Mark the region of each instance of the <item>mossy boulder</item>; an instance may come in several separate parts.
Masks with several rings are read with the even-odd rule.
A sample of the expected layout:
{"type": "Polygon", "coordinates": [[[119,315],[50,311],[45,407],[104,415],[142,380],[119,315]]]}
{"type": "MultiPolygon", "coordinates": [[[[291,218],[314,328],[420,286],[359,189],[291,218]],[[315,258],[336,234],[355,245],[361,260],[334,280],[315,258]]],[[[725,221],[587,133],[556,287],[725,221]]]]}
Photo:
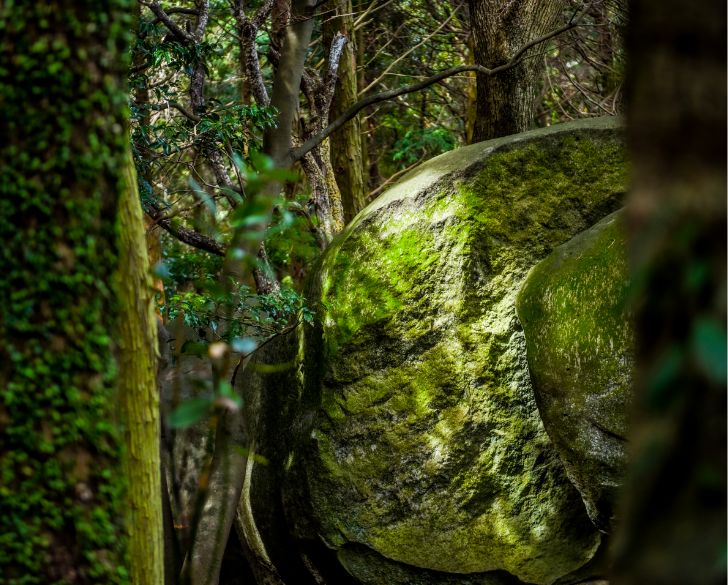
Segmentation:
{"type": "Polygon", "coordinates": [[[617,492],[623,478],[626,464],[626,415],[631,394],[633,360],[633,329],[627,306],[628,279],[622,212],[616,212],[559,247],[532,269],[518,297],[517,310],[526,336],[528,361],[537,402],[544,425],[563,461],[568,475],[581,493],[590,516],[597,526],[608,532],[612,520],[617,492]]]}
{"type": "MultiPolygon", "coordinates": [[[[474,582],[467,575],[503,572],[529,583],[552,584],[586,564],[599,548],[601,536],[587,516],[584,506],[541,422],[529,375],[524,335],[515,311],[516,296],[530,268],[559,246],[620,207],[628,177],[622,135],[615,119],[599,119],[561,125],[465,147],[426,162],[361,212],[327,250],[308,296],[318,307],[318,325],[306,335],[299,354],[305,355],[300,411],[292,425],[302,440],[288,458],[289,513],[300,536],[318,536],[332,549],[348,549],[358,543],[399,564],[452,575],[456,583],[474,582]]],[[[368,583],[357,562],[348,569],[368,583]]]]}

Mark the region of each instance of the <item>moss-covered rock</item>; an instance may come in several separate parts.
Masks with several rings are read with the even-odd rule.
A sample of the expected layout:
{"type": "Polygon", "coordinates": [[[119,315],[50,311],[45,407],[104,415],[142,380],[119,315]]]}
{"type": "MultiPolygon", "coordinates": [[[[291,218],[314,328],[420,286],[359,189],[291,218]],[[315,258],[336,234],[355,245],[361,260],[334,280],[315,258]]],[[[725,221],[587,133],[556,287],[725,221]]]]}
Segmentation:
{"type": "Polygon", "coordinates": [[[616,212],[561,246],[532,269],[518,297],[517,310],[526,335],[528,360],[537,401],[544,425],[563,460],[567,473],[582,495],[590,516],[597,526],[608,531],[613,512],[616,493],[623,477],[626,463],[625,443],[628,403],[630,398],[633,357],[633,332],[626,302],[628,286],[625,245],[621,212],[616,212]]]}
{"type": "Polygon", "coordinates": [[[420,568],[390,560],[362,545],[348,545],[338,551],[338,558],[341,563],[352,575],[356,575],[357,581],[363,585],[527,585],[515,577],[504,571],[495,571],[465,575],[439,572],[420,568]]]}
{"type": "Polygon", "coordinates": [[[557,247],[619,207],[627,180],[621,133],[614,119],[601,119],[562,125],[470,146],[427,161],[363,211],[331,246],[323,259],[309,298],[319,302],[319,324],[305,342],[306,363],[302,410],[293,425],[306,440],[289,456],[289,491],[296,492],[297,512],[308,510],[310,518],[294,520],[298,530],[315,530],[330,547],[340,548],[359,543],[396,562],[453,575],[505,571],[523,581],[548,585],[590,561],[601,540],[541,423],[528,372],[525,339],[515,312],[515,297],[529,269],[557,247]]]}

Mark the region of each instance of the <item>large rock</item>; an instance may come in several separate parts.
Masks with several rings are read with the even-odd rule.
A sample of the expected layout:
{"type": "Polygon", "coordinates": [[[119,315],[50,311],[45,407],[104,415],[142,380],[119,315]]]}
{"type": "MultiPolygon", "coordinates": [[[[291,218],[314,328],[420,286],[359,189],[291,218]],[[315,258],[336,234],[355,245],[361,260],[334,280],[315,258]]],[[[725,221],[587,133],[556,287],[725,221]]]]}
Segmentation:
{"type": "MultiPolygon", "coordinates": [[[[288,512],[299,537],[319,536],[330,547],[347,551],[361,545],[398,564],[452,575],[445,582],[475,582],[462,574],[478,574],[483,583],[509,574],[527,583],[550,584],[563,579],[593,558],[601,540],[541,423],[529,376],[524,335],[515,312],[515,298],[530,268],[559,246],[619,207],[626,187],[626,166],[621,134],[614,119],[599,119],[562,125],[465,147],[426,162],[360,213],[324,256],[310,298],[319,304],[319,323],[299,349],[306,355],[300,412],[291,425],[302,440],[286,459],[288,512]]],[[[363,583],[371,582],[367,572],[345,552],[349,571],[363,583]]]]}
{"type": "Polygon", "coordinates": [[[517,309],[526,336],[529,367],[537,401],[544,425],[563,460],[567,473],[582,495],[590,516],[597,526],[606,531],[610,528],[618,489],[623,479],[626,465],[626,415],[631,394],[633,359],[633,329],[627,308],[628,278],[622,212],[616,212],[562,245],[532,269],[518,297],[517,309]]]}

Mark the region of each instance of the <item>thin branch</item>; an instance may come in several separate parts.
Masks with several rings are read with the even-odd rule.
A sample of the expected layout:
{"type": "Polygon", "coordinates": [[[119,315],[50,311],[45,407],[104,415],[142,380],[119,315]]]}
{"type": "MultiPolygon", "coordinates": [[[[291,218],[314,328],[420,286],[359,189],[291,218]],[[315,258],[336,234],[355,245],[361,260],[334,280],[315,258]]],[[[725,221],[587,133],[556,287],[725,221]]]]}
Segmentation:
{"type": "Polygon", "coordinates": [[[567,24],[525,44],[505,63],[499,66],[491,68],[473,64],[452,67],[417,83],[407,86],[382,92],[363,98],[350,107],[321,132],[309,138],[301,146],[289,150],[289,162],[293,163],[301,159],[304,155],[317,146],[330,135],[356,116],[363,109],[371,105],[397,97],[422,90],[445,79],[461,73],[472,71],[488,76],[492,76],[511,69],[520,64],[525,53],[530,49],[576,27],[592,3],[589,3],[585,8],[571,19],[567,24]]]}
{"type": "Polygon", "coordinates": [[[212,238],[181,225],[167,217],[163,213],[154,203],[146,203],[144,206],[147,214],[154,222],[180,241],[198,249],[209,252],[218,256],[225,256],[226,250],[224,246],[212,238]]]}
{"type": "MultiPolygon", "coordinates": [[[[197,10],[195,9],[180,7],[173,7],[165,10],[166,15],[180,14],[184,14],[193,16],[197,16],[198,14],[197,10]]],[[[158,17],[152,21],[152,24],[158,24],[162,20],[158,17]]]]}
{"type": "Polygon", "coordinates": [[[197,7],[198,14],[197,23],[195,28],[194,39],[200,42],[204,39],[205,30],[207,26],[209,18],[209,0],[196,0],[195,3],[197,7]]]}
{"type": "Polygon", "coordinates": [[[435,30],[424,38],[418,43],[414,45],[391,62],[385,70],[375,79],[364,88],[361,92],[362,94],[374,87],[382,80],[387,73],[391,71],[394,66],[433,37],[454,17],[459,6],[452,11],[452,12],[445,21],[438,26],[435,30]]]}
{"type": "Polygon", "coordinates": [[[396,172],[392,175],[378,187],[369,193],[366,198],[367,203],[371,201],[386,187],[396,180],[401,176],[407,172],[411,170],[422,161],[418,160],[413,163],[405,168],[400,170],[396,172]]]}
{"type": "Polygon", "coordinates": [[[188,110],[181,105],[177,102],[171,101],[167,101],[166,104],[151,104],[150,107],[154,110],[160,111],[158,110],[176,109],[186,117],[192,121],[196,123],[200,122],[201,118],[188,110]]]}
{"type": "Polygon", "coordinates": [[[366,23],[364,23],[366,18],[375,12],[384,8],[393,2],[395,0],[389,0],[375,8],[377,3],[376,0],[371,3],[363,13],[355,20],[354,25],[354,29],[357,30],[366,23]]]}
{"type": "Polygon", "coordinates": [[[178,26],[161,6],[157,0],[151,2],[147,2],[140,0],[140,4],[147,6],[181,43],[187,44],[195,41],[194,37],[178,26]]]}

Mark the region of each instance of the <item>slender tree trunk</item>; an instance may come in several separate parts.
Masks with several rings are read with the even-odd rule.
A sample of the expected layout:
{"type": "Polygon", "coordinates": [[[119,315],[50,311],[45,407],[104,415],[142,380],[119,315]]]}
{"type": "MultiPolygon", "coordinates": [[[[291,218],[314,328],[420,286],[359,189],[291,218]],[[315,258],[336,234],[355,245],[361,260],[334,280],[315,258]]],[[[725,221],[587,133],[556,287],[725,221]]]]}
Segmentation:
{"type": "MultiPolygon", "coordinates": [[[[362,159],[363,189],[363,204],[366,206],[368,194],[372,188],[369,170],[370,165],[369,148],[369,140],[368,125],[363,114],[358,115],[360,131],[360,139],[362,159]]],[[[360,26],[355,32],[357,54],[356,55],[356,62],[362,64],[366,62],[366,48],[364,27],[360,26]]],[[[364,67],[357,68],[357,87],[362,88],[368,85],[366,78],[366,72],[364,67]]],[[[355,8],[358,13],[365,9],[367,4],[367,0],[355,0],[355,8]]]]}
{"type": "Polygon", "coordinates": [[[621,585],[644,584],[706,585],[724,583],[726,578],[726,112],[726,5],[720,0],[677,1],[635,0],[631,5],[629,40],[628,117],[634,172],[629,214],[634,283],[641,283],[641,301],[637,313],[637,391],[631,474],[625,490],[613,583],[621,585]]]}
{"type": "Polygon", "coordinates": [[[161,499],[159,394],[157,388],[157,323],[154,307],[154,292],[147,250],[147,246],[133,160],[129,150],[125,167],[124,187],[119,200],[118,222],[120,262],[116,288],[121,316],[118,329],[119,397],[120,414],[123,421],[126,450],[124,461],[124,474],[128,483],[126,500],[127,526],[129,537],[130,578],[134,585],[161,585],[164,581],[164,546],[161,499]]]}
{"type": "MultiPolygon", "coordinates": [[[[469,0],[475,64],[491,68],[507,62],[519,48],[556,28],[566,0],[469,0]]],[[[473,133],[473,142],[480,141],[526,131],[531,127],[535,113],[535,101],[544,61],[533,56],[544,47],[536,47],[526,53],[524,62],[514,68],[495,76],[476,75],[477,81],[476,117],[473,133]]]]}
{"type": "MultiPolygon", "coordinates": [[[[360,119],[358,115],[330,137],[332,168],[341,196],[345,221],[349,222],[365,205],[365,190],[360,119]]],[[[339,64],[337,85],[329,114],[330,120],[334,120],[358,100],[356,35],[354,31],[352,0],[337,0],[335,4],[336,17],[328,16],[323,23],[323,45],[329,47],[337,32],[346,35],[347,43],[339,64]]]]}
{"type": "Polygon", "coordinates": [[[115,367],[112,355],[113,326],[117,315],[111,284],[117,265],[115,227],[118,198],[123,189],[128,140],[126,129],[128,49],[133,18],[129,1],[109,0],[99,3],[38,2],[0,3],[0,104],[0,161],[0,387],[0,579],[5,583],[126,584],[124,554],[126,539],[123,524],[124,481],[119,474],[122,438],[115,422],[117,403],[115,367]]]}
{"type": "Polygon", "coordinates": [[[313,13],[316,4],[316,0],[293,0],[290,23],[285,30],[281,55],[274,79],[271,100],[271,104],[278,112],[277,126],[266,131],[264,139],[264,150],[273,160],[276,165],[287,167],[291,165],[290,152],[292,146],[293,124],[299,104],[300,87],[304,69],[304,64],[314,25],[313,13]]]}

